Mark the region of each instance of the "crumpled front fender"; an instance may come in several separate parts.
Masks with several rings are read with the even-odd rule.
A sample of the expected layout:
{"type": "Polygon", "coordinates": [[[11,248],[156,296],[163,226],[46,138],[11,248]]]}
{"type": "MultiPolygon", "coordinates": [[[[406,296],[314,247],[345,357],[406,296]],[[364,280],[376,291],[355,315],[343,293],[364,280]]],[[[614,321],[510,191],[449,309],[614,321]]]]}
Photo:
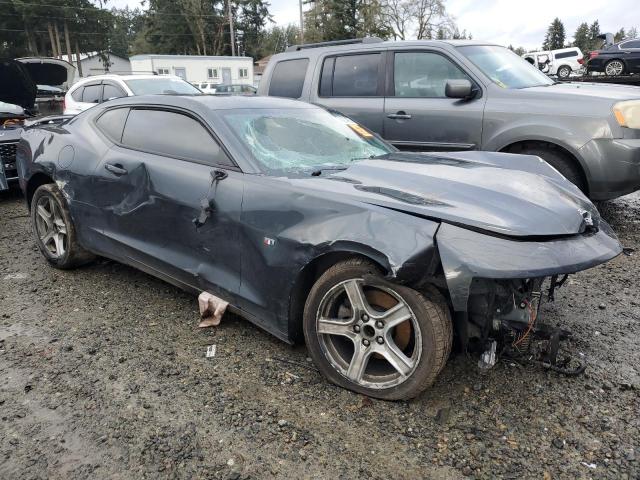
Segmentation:
{"type": "Polygon", "coordinates": [[[473,278],[496,279],[508,279],[545,277],[553,275],[575,273],[609,261],[622,252],[622,248],[616,236],[606,222],[600,221],[598,233],[580,235],[545,241],[519,241],[472,231],[446,223],[442,223],[436,235],[438,249],[454,311],[466,312],[471,285],[473,278]]]}

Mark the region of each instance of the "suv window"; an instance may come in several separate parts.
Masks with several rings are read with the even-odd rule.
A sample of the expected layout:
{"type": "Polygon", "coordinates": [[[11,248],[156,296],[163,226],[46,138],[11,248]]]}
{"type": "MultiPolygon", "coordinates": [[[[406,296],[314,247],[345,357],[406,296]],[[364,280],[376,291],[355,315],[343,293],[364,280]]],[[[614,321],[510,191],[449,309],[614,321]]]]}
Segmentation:
{"type": "Polygon", "coordinates": [[[127,119],[121,143],[132,148],[161,155],[195,161],[211,165],[217,165],[234,166],[231,161],[210,134],[200,122],[184,114],[161,110],[133,109],[127,119]],[[149,128],[153,129],[154,135],[149,135],[149,128]]]}
{"type": "Polygon", "coordinates": [[[121,88],[115,85],[109,84],[104,84],[103,97],[104,102],[109,99],[117,98],[126,97],[127,95],[121,88]]]}
{"type": "Polygon", "coordinates": [[[82,99],[84,89],[83,87],[79,87],[71,93],[71,97],[76,101],[81,103],[82,99]]]}
{"type": "Polygon", "coordinates": [[[558,59],[573,57],[579,56],[577,51],[569,51],[567,52],[563,52],[556,54],[555,53],[555,58],[558,59]]]}
{"type": "Polygon", "coordinates": [[[269,88],[269,96],[273,96],[293,98],[301,98],[303,87],[307,69],[310,59],[304,58],[302,59],[295,59],[278,62],[274,68],[269,88]]]}
{"type": "Polygon", "coordinates": [[[365,97],[378,95],[378,89],[379,69],[381,56],[380,52],[371,54],[365,54],[342,56],[325,59],[322,73],[320,89],[321,95],[340,97],[365,97]],[[331,89],[327,86],[330,81],[331,89]]]}
{"type": "Polygon", "coordinates": [[[96,120],[96,125],[100,131],[113,141],[117,143],[121,143],[122,134],[129,110],[128,108],[119,108],[106,111],[96,120]]]}
{"type": "Polygon", "coordinates": [[[88,85],[84,87],[84,91],[82,97],[82,102],[87,103],[100,103],[102,85],[98,84],[99,85],[88,85]]]}
{"type": "Polygon", "coordinates": [[[445,98],[445,88],[447,80],[454,79],[464,79],[471,80],[462,70],[446,57],[440,54],[427,52],[396,52],[394,58],[394,91],[396,97],[412,97],[445,98]]]}

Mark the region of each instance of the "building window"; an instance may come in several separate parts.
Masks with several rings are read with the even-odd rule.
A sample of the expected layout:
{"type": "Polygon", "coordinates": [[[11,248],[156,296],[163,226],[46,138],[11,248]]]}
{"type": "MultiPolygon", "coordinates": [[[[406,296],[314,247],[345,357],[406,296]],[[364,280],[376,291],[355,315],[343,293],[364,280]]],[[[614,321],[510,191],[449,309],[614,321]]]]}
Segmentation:
{"type": "Polygon", "coordinates": [[[161,75],[169,75],[169,73],[170,73],[168,68],[158,68],[157,71],[158,74],[161,75]]]}
{"type": "Polygon", "coordinates": [[[248,78],[248,69],[246,68],[240,68],[239,71],[239,78],[248,78]]]}
{"type": "Polygon", "coordinates": [[[208,68],[207,71],[207,78],[210,79],[218,79],[219,77],[219,70],[216,68],[208,68]]]}

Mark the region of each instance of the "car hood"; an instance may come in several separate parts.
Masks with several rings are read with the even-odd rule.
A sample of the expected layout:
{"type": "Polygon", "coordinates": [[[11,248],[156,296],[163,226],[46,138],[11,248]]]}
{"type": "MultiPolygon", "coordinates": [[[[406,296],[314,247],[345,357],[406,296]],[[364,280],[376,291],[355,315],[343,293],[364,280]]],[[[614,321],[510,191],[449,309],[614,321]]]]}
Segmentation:
{"type": "Polygon", "coordinates": [[[3,85],[0,89],[0,102],[4,102],[7,104],[17,105],[26,109],[31,109],[34,105],[37,89],[36,85],[31,78],[26,68],[22,63],[9,59],[2,59],[0,62],[0,85],[3,85]]]}
{"type": "Polygon", "coordinates": [[[640,90],[637,86],[627,85],[603,84],[583,82],[561,82],[548,86],[530,87],[524,90],[528,92],[553,96],[557,95],[560,99],[569,96],[608,99],[614,101],[618,101],[636,99],[640,99],[640,90]]]}
{"type": "Polygon", "coordinates": [[[308,192],[312,189],[325,198],[335,198],[340,195],[353,200],[414,215],[513,237],[556,237],[583,233],[592,223],[597,226],[600,217],[592,203],[571,183],[538,157],[488,152],[464,152],[460,153],[426,154],[392,153],[381,158],[359,161],[343,171],[332,173],[326,169],[319,177],[290,180],[308,192]]]}
{"type": "Polygon", "coordinates": [[[75,67],[70,63],[60,59],[41,57],[25,57],[16,59],[16,60],[24,65],[34,83],[40,85],[53,86],[67,89],[73,82],[75,71],[75,67]]]}

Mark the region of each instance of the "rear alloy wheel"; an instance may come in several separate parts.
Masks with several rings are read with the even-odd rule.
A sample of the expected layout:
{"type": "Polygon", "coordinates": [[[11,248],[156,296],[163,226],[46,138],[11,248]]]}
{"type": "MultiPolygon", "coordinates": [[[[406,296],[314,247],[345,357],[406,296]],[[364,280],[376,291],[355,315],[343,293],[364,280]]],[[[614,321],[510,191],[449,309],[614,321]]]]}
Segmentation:
{"type": "Polygon", "coordinates": [[[625,67],[624,63],[620,60],[612,60],[607,63],[605,67],[605,71],[606,75],[610,76],[614,76],[621,75],[625,72],[625,67]]]}
{"type": "Polygon", "coordinates": [[[55,184],[46,184],[41,186],[35,191],[31,203],[31,219],[37,242],[39,248],[49,263],[55,267],[63,269],[72,268],[88,262],[94,258],[92,254],[83,249],[77,242],[75,229],[69,213],[63,196],[55,184]]]}
{"type": "Polygon", "coordinates": [[[310,354],[323,374],[336,384],[370,396],[388,400],[412,398],[429,386],[443,367],[451,349],[451,321],[448,313],[439,305],[413,289],[384,282],[372,265],[362,260],[355,259],[337,264],[320,277],[312,289],[305,306],[304,331],[310,354]]]}
{"type": "Polygon", "coordinates": [[[572,71],[570,67],[565,65],[566,66],[562,66],[558,69],[557,74],[559,78],[568,78],[570,75],[572,71]]]}

